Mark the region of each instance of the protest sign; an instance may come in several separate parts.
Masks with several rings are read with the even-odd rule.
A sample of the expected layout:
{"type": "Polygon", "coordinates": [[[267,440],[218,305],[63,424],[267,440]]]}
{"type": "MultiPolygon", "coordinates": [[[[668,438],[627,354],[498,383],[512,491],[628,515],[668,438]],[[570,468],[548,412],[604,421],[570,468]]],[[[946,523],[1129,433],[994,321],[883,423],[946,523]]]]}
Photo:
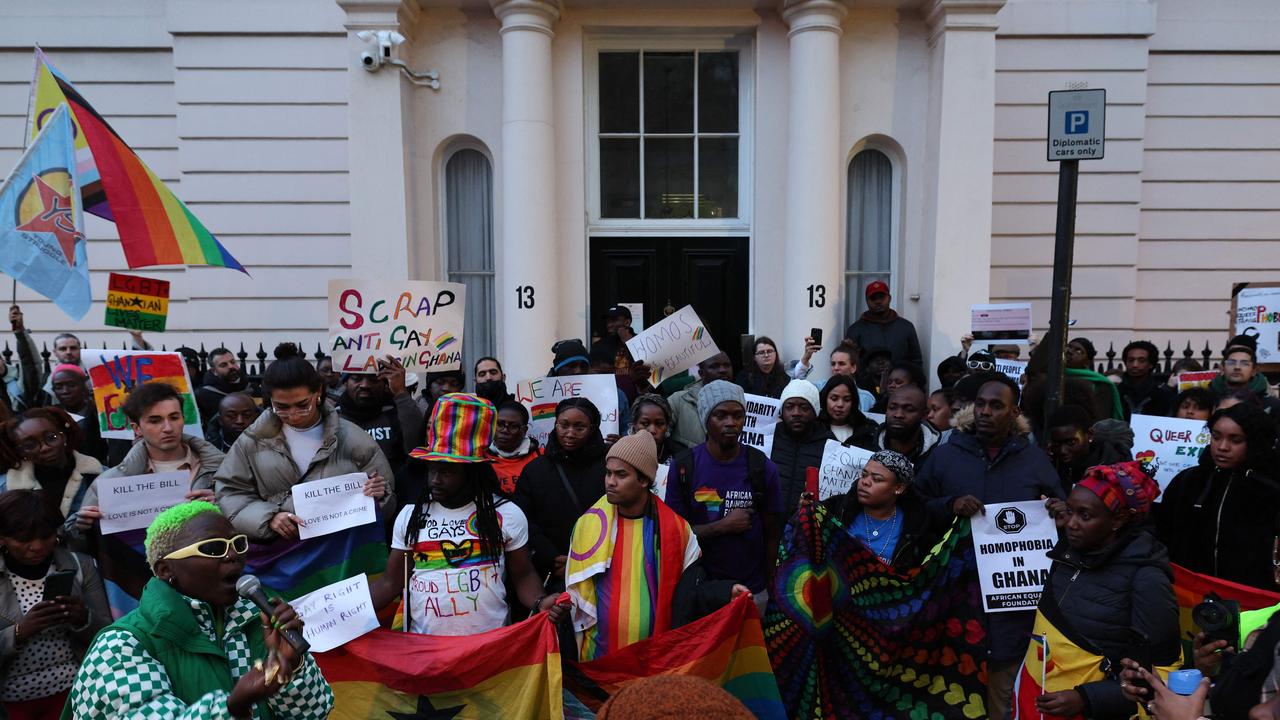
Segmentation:
{"type": "Polygon", "coordinates": [[[976,304],[971,306],[971,333],[975,342],[996,342],[1014,344],[1025,344],[1029,342],[1032,326],[1032,312],[1030,303],[1010,303],[1006,304],[976,304]]]}
{"type": "Polygon", "coordinates": [[[634,360],[646,363],[651,369],[650,382],[655,388],[663,381],[720,352],[713,339],[692,307],[686,306],[651,326],[630,340],[626,344],[634,360]]]}
{"type": "Polygon", "coordinates": [[[1235,286],[1233,296],[1233,335],[1246,335],[1255,337],[1257,341],[1257,362],[1261,365],[1271,365],[1280,363],[1280,283],[1244,283],[1235,286]]]}
{"type": "Polygon", "coordinates": [[[560,401],[573,397],[582,397],[591,401],[601,413],[601,434],[620,433],[618,397],[616,376],[611,374],[596,374],[558,377],[547,377],[523,381],[517,384],[514,393],[515,399],[527,408],[531,417],[527,436],[536,440],[544,447],[555,423],[555,408],[560,401]]]}
{"type": "Polygon", "coordinates": [[[763,452],[766,456],[771,455],[775,429],[779,421],[781,401],[777,399],[751,394],[745,394],[746,406],[746,419],[739,439],[741,443],[751,446],[763,452]]]}
{"type": "Polygon", "coordinates": [[[1197,371],[1195,372],[1187,372],[1176,375],[1177,391],[1180,393],[1186,390],[1197,387],[1208,387],[1211,382],[1219,375],[1218,371],[1197,371]]]}
{"type": "Polygon", "coordinates": [[[99,498],[99,507],[102,513],[100,522],[101,534],[106,535],[127,531],[147,528],[156,515],[173,506],[184,502],[191,483],[191,475],[187,470],[108,478],[100,478],[95,481],[99,498]]]}
{"type": "Polygon", "coordinates": [[[170,287],[169,281],[117,273],[110,273],[106,304],[105,325],[143,331],[163,332],[166,326],[170,287]]]}
{"type": "Polygon", "coordinates": [[[325,535],[349,528],[377,521],[374,499],[362,494],[367,475],[358,472],[296,484],[291,489],[294,505],[294,513],[304,521],[298,532],[302,540],[325,535]]]}
{"type": "Polygon", "coordinates": [[[1024,375],[1027,367],[1027,361],[1011,360],[995,358],[995,370],[1001,373],[1012,379],[1020,385],[1022,384],[1024,375]]]}
{"type": "Polygon", "coordinates": [[[1046,509],[1043,501],[1032,501],[992,504],[985,505],[985,514],[974,515],[970,520],[985,611],[990,612],[1004,612],[1033,609],[1037,605],[1052,563],[1046,554],[1057,542],[1058,534],[1055,522],[1046,509]]]}
{"type": "Polygon", "coordinates": [[[303,636],[311,645],[310,651],[314,653],[332,650],[379,627],[379,623],[372,601],[367,576],[363,574],[333,583],[295,599],[290,603],[303,621],[303,636]]]}
{"type": "Polygon", "coordinates": [[[377,361],[391,355],[401,360],[409,372],[436,372],[461,368],[465,304],[465,285],[430,281],[383,281],[341,279],[328,281],[329,346],[336,372],[371,373],[377,372],[377,361]]]}
{"type": "Polygon", "coordinates": [[[203,431],[191,384],[182,356],[175,352],[83,349],[80,356],[92,384],[100,434],[104,438],[134,440],[134,434],[121,407],[135,386],[147,382],[164,382],[174,387],[181,396],[185,434],[203,438],[203,431]]]}
{"type": "Polygon", "coordinates": [[[818,500],[824,500],[833,496],[848,492],[860,477],[863,467],[873,454],[871,451],[856,447],[846,447],[836,440],[827,440],[824,448],[818,480],[818,500]]]}
{"type": "Polygon", "coordinates": [[[652,491],[657,497],[665,500],[666,496],[666,492],[670,468],[670,464],[660,464],[655,474],[655,482],[652,491]]]}
{"type": "Polygon", "coordinates": [[[1208,444],[1211,435],[1205,421],[1134,414],[1129,422],[1134,434],[1133,454],[1135,460],[1146,463],[1154,469],[1154,477],[1163,492],[1178,473],[1197,464],[1201,453],[1208,444]]]}

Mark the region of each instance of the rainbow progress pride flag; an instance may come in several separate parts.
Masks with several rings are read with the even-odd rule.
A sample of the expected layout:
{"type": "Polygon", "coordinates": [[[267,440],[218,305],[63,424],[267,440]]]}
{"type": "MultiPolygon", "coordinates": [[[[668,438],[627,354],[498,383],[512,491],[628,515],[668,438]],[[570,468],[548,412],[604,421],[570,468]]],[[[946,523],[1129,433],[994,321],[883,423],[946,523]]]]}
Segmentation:
{"type": "Polygon", "coordinates": [[[87,211],[116,223],[127,264],[131,268],[162,265],[207,265],[227,267],[245,272],[243,267],[138,156],[68,80],[50,64],[38,47],[35,51],[35,71],[31,90],[29,134],[33,138],[59,104],[66,103],[71,110],[76,129],[75,154],[84,206],[87,211]]]}
{"type": "Polygon", "coordinates": [[[597,710],[613,693],[642,678],[671,674],[683,674],[701,677],[719,685],[743,703],[757,718],[781,720],[786,717],[764,642],[759,615],[752,600],[744,595],[712,614],[694,622],[618,649],[596,660],[566,666],[565,687],[592,710],[597,710]]]}
{"type": "Polygon", "coordinates": [[[477,635],[452,637],[414,634],[379,629],[315,657],[336,698],[330,720],[363,720],[369,718],[456,718],[461,719],[560,718],[563,711],[561,664],[555,628],[542,613],[525,621],[477,635]]]}
{"type": "Polygon", "coordinates": [[[265,587],[273,594],[291,600],[335,582],[363,574],[375,577],[385,571],[388,554],[383,532],[383,524],[380,520],[330,534],[304,540],[278,540],[269,544],[251,544],[244,572],[256,575],[265,587]]]}

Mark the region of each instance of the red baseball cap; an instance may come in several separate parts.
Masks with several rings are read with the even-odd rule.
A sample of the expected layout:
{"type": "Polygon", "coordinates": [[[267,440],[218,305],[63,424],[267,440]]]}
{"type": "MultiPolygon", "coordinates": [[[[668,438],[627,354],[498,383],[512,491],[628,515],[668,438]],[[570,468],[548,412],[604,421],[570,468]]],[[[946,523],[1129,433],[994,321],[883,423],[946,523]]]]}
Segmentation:
{"type": "Polygon", "coordinates": [[[880,293],[889,294],[889,288],[885,282],[877,280],[871,283],[866,287],[865,296],[868,298],[880,293]]]}

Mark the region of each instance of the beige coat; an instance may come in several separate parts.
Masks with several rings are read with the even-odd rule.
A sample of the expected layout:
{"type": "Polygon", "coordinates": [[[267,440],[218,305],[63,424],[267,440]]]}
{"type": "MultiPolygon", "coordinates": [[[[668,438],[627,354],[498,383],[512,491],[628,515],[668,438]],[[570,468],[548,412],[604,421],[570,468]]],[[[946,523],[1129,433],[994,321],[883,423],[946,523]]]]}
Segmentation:
{"type": "Polygon", "coordinates": [[[392,468],[377,444],[363,429],[332,412],[325,412],[322,445],[306,469],[298,468],[287,445],[280,420],[274,413],[266,412],[246,430],[228,452],[215,476],[215,491],[218,504],[237,530],[258,541],[269,541],[278,537],[269,527],[270,520],[278,512],[294,512],[291,490],[296,483],[358,472],[379,474],[387,482],[388,492],[380,503],[384,516],[396,508],[392,487],[394,480],[392,468]]]}
{"type": "MultiPolygon", "coordinates": [[[[67,481],[60,504],[60,509],[64,516],[69,516],[79,509],[89,486],[97,475],[103,472],[101,463],[93,457],[74,452],[75,466],[67,481]]],[[[24,460],[20,466],[0,475],[0,491],[24,489],[37,490],[43,489],[36,478],[34,464],[29,460],[24,460]]]]}

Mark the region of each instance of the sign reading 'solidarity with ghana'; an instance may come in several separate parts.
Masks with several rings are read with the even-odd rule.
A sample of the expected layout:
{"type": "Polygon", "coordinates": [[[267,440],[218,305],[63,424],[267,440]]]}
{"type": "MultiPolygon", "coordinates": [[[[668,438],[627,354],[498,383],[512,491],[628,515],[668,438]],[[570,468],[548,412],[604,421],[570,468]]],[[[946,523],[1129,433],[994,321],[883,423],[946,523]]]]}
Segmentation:
{"type": "Polygon", "coordinates": [[[110,273],[106,304],[104,325],[149,332],[163,332],[166,327],[171,282],[138,276],[118,273],[110,273]]]}
{"type": "Polygon", "coordinates": [[[328,281],[329,317],[329,344],[335,371],[347,373],[376,373],[379,362],[390,355],[400,359],[407,371],[419,373],[461,369],[466,290],[463,284],[431,281],[390,281],[340,279],[328,281]]]}

